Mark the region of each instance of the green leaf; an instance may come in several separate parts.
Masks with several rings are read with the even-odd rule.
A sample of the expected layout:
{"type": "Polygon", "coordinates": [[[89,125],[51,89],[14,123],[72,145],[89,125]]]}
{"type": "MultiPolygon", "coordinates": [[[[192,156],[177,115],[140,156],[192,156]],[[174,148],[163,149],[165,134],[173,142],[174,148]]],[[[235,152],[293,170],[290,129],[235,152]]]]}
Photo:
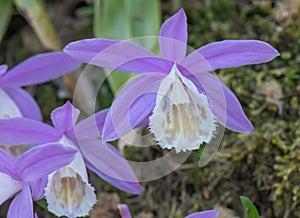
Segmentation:
{"type": "MultiPolygon", "coordinates": [[[[96,37],[115,39],[128,39],[139,36],[157,36],[159,31],[161,15],[160,10],[160,2],[157,0],[146,1],[136,0],[102,0],[94,0],[94,33],[96,37]]],[[[120,88],[136,74],[116,71],[110,72],[106,70],[105,71],[108,76],[108,81],[110,86],[114,93],[117,93],[120,88]]],[[[150,50],[154,49],[157,42],[157,38],[146,38],[148,37],[135,40],[139,44],[150,50]]]]}
{"type": "Polygon", "coordinates": [[[15,3],[17,7],[20,12],[28,21],[34,30],[43,45],[47,48],[51,50],[61,50],[61,45],[58,36],[50,19],[45,8],[44,2],[41,0],[14,0],[15,3]]]}
{"type": "MultiPolygon", "coordinates": [[[[126,5],[130,18],[130,23],[132,30],[132,37],[149,36],[158,36],[160,28],[161,22],[161,16],[160,1],[156,0],[147,1],[135,0],[125,0],[126,5]]],[[[153,50],[157,42],[157,37],[150,38],[146,37],[139,40],[138,39],[138,43],[149,50],[153,50]]]]}
{"type": "MultiPolygon", "coordinates": [[[[126,9],[124,1],[116,0],[105,0],[101,2],[101,0],[94,0],[94,33],[96,37],[115,39],[129,39],[131,36],[131,32],[130,17],[126,9]],[[100,7],[103,6],[103,8],[100,7]]],[[[111,72],[107,70],[105,70],[109,84],[114,93],[115,93],[121,88],[123,84],[131,78],[130,74],[123,72],[115,71],[111,72]]]]}
{"type": "Polygon", "coordinates": [[[247,218],[259,218],[259,214],[258,211],[255,206],[251,201],[250,199],[244,196],[240,196],[241,201],[243,206],[246,210],[247,218]]]}
{"type": "Polygon", "coordinates": [[[47,204],[46,200],[45,199],[42,199],[35,201],[37,204],[47,211],[48,211],[47,204]]]}
{"type": "Polygon", "coordinates": [[[1,42],[4,35],[6,31],[12,15],[12,2],[11,0],[7,0],[5,1],[0,1],[0,42],[1,42]]]}
{"type": "Polygon", "coordinates": [[[124,1],[116,0],[105,0],[102,5],[100,0],[94,0],[94,33],[96,37],[101,37],[115,39],[127,39],[131,37],[130,17],[126,9],[124,1]],[[100,7],[103,5],[103,8],[100,7]]]}

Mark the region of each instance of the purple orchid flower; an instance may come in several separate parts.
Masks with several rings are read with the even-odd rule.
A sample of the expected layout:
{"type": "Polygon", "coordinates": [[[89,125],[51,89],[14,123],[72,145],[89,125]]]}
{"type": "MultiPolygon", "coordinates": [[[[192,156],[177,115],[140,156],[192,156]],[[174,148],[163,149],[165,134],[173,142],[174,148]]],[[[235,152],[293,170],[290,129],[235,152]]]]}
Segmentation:
{"type": "Polygon", "coordinates": [[[32,200],[39,200],[33,196],[36,196],[34,192],[40,190],[40,187],[38,187],[36,181],[71,162],[76,154],[76,150],[71,148],[65,147],[57,143],[51,143],[35,147],[29,150],[20,156],[18,160],[15,160],[2,149],[0,147],[0,159],[1,163],[0,168],[0,183],[1,187],[0,196],[0,205],[7,200],[14,197],[14,198],[9,208],[7,218],[32,218],[34,217],[32,200]]]}
{"type": "MultiPolygon", "coordinates": [[[[216,210],[206,210],[208,211],[197,212],[189,215],[184,218],[217,218],[218,214],[218,211],[216,210]]],[[[125,204],[119,204],[118,207],[120,214],[122,218],[132,218],[132,217],[129,210],[127,205],[125,204]]]]}
{"type": "Polygon", "coordinates": [[[97,39],[86,39],[70,43],[63,49],[66,53],[83,62],[107,68],[137,73],[142,75],[129,82],[120,92],[114,101],[105,122],[105,126],[103,130],[103,141],[115,140],[135,127],[149,125],[151,131],[162,148],[170,148],[175,147],[176,152],[197,149],[204,142],[209,142],[212,138],[216,129],[216,121],[229,129],[239,132],[252,133],[254,128],[244,112],[236,96],[215,76],[209,72],[217,69],[237,67],[245,65],[263,63],[269,61],[280,54],[274,48],[267,43],[256,40],[226,40],[209,44],[198,49],[186,56],[187,44],[187,25],[185,11],[181,8],[175,15],[164,22],[161,28],[158,40],[162,58],[158,57],[154,54],[140,46],[132,42],[121,40],[97,39]]]}
{"type": "Polygon", "coordinates": [[[41,120],[42,118],[40,110],[34,99],[25,91],[20,87],[46,82],[72,71],[79,67],[80,63],[64,53],[65,52],[50,52],[48,53],[38,54],[20,63],[16,66],[8,71],[6,65],[0,65],[0,97],[1,101],[0,106],[0,118],[21,117],[21,116],[37,120],[41,120]]]}
{"type": "MultiPolygon", "coordinates": [[[[82,216],[86,216],[96,201],[94,189],[88,182],[88,178],[86,170],[86,166],[102,178],[118,188],[125,191],[137,194],[141,194],[141,188],[129,164],[114,147],[100,140],[101,136],[98,130],[103,128],[103,124],[108,110],[101,111],[83,120],[76,124],[80,112],[72,106],[71,102],[67,102],[64,106],[58,108],[53,111],[51,117],[54,127],[28,118],[18,118],[4,119],[0,120],[0,131],[6,134],[0,134],[0,144],[8,146],[16,144],[40,144],[54,142],[73,148],[77,150],[74,160],[68,165],[54,172],[48,176],[48,182],[44,180],[39,183],[40,186],[47,186],[45,190],[45,196],[47,200],[49,210],[59,216],[65,215],[71,217],[82,216]],[[70,188],[72,188],[72,193],[69,193],[70,188]]],[[[44,193],[40,193],[41,197],[44,193]]]]}

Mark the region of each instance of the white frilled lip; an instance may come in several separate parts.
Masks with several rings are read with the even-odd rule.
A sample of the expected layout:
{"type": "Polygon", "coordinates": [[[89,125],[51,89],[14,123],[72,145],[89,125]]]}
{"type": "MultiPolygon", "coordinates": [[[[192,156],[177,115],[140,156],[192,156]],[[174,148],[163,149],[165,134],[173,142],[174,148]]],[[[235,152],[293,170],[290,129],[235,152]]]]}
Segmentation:
{"type": "Polygon", "coordinates": [[[1,172],[0,173],[0,187],[3,187],[1,188],[0,201],[0,205],[5,201],[8,199],[9,199],[22,189],[22,182],[17,180],[12,179],[10,176],[1,172]]]}
{"type": "MultiPolygon", "coordinates": [[[[94,192],[94,188],[89,184],[87,172],[84,161],[80,153],[81,152],[77,152],[73,161],[68,165],[52,173],[48,177],[48,183],[45,189],[45,196],[48,203],[48,209],[52,212],[58,216],[79,217],[83,216],[87,216],[89,212],[97,201],[96,196],[94,192]],[[59,186],[67,186],[60,189],[59,186]],[[56,187],[58,190],[54,190],[56,187]]],[[[76,148],[72,141],[65,136],[64,136],[58,141],[65,146],[76,148]]]]}
{"type": "Polygon", "coordinates": [[[22,115],[18,107],[10,97],[4,90],[0,88],[0,99],[2,103],[0,109],[0,119],[7,118],[17,117],[21,117],[22,115]]]}
{"type": "Polygon", "coordinates": [[[205,94],[199,93],[195,85],[180,72],[175,63],[169,74],[161,81],[156,98],[156,105],[150,118],[150,130],[154,135],[159,145],[163,148],[169,148],[167,149],[175,148],[176,152],[198,149],[202,143],[208,143],[212,138],[216,129],[216,122],[205,94]]]}

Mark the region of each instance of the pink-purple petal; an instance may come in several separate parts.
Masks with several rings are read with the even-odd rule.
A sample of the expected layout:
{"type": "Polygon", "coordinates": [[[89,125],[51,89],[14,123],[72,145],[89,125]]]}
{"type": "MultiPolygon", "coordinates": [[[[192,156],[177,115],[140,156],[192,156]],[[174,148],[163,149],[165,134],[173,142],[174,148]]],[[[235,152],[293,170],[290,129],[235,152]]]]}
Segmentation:
{"type": "Polygon", "coordinates": [[[253,133],[253,127],[251,123],[245,114],[243,110],[239,101],[232,91],[228,88],[215,76],[209,73],[203,74],[194,75],[197,80],[192,81],[196,85],[200,93],[204,91],[207,96],[212,109],[213,114],[216,116],[217,121],[227,128],[237,132],[248,133],[253,133]]]}
{"type": "Polygon", "coordinates": [[[189,215],[184,218],[217,218],[218,214],[218,211],[216,210],[206,210],[208,211],[197,212],[189,215]]]}
{"type": "Polygon", "coordinates": [[[142,47],[132,42],[124,40],[113,40],[97,38],[92,39],[88,39],[76,41],[69,44],[64,48],[65,52],[74,58],[82,62],[87,63],[106,68],[111,69],[115,69],[139,73],[150,72],[157,72],[156,70],[161,68],[161,61],[156,63],[151,60],[146,58],[155,58],[160,59],[156,55],[142,47]]]}
{"type": "Polygon", "coordinates": [[[118,205],[119,212],[121,216],[121,218],[132,218],[128,207],[126,204],[118,204],[117,207],[118,205]]]}
{"type": "Polygon", "coordinates": [[[106,143],[104,143],[100,140],[94,139],[92,140],[86,140],[78,142],[80,149],[84,157],[86,163],[89,168],[97,174],[103,179],[120,189],[129,192],[137,194],[141,194],[142,191],[138,181],[135,175],[126,159],[112,146],[106,143]]]}
{"type": "Polygon", "coordinates": [[[41,144],[49,142],[58,141],[61,136],[54,128],[46,124],[33,120],[26,118],[13,118],[9,119],[0,119],[0,144],[7,146],[11,145],[32,144],[41,144]]]}
{"type": "Polygon", "coordinates": [[[80,66],[80,63],[69,56],[63,52],[49,52],[47,53],[39,54],[27,59],[16,66],[7,72],[1,79],[0,84],[7,86],[23,86],[32,85],[49,81],[54,79],[62,75],[70,72],[76,69],[80,66]]]}
{"type": "Polygon", "coordinates": [[[74,108],[72,104],[68,101],[64,105],[53,110],[51,114],[51,119],[54,126],[61,134],[63,134],[69,130],[73,129],[77,120],[79,116],[80,112],[78,109],[74,108]]]}
{"type": "Polygon", "coordinates": [[[21,88],[17,87],[9,87],[11,88],[6,88],[4,89],[6,93],[10,96],[18,107],[21,112],[22,116],[32,119],[37,120],[42,120],[42,115],[40,109],[38,105],[31,95],[21,88]]]}
{"type": "Polygon", "coordinates": [[[16,164],[16,174],[20,176],[23,181],[32,181],[41,178],[66,165],[70,163],[74,159],[74,155],[78,152],[77,150],[69,147],[64,146],[58,143],[47,143],[49,144],[40,145],[32,148],[28,151],[23,154],[18,160],[16,164]]]}
{"type": "Polygon", "coordinates": [[[32,218],[34,217],[33,208],[33,204],[31,196],[30,189],[28,184],[24,184],[23,187],[22,191],[17,195],[11,203],[8,211],[7,218],[32,218]]]}
{"type": "Polygon", "coordinates": [[[155,105],[156,101],[156,94],[161,81],[163,78],[162,74],[146,74],[134,79],[130,82],[123,88],[114,101],[106,118],[103,130],[103,141],[111,141],[121,137],[134,128],[148,116],[152,111],[155,105]]]}
{"type": "Polygon", "coordinates": [[[184,59],[186,52],[186,46],[188,34],[187,31],[187,19],[184,10],[181,8],[177,13],[167,20],[165,21],[161,27],[159,37],[159,44],[161,53],[163,58],[177,62],[179,62],[184,59]]]}
{"type": "MultiPolygon", "coordinates": [[[[245,65],[264,63],[269,61],[276,57],[276,56],[280,55],[277,50],[273,48],[270,44],[257,40],[225,40],[223,41],[211,43],[200,48],[193,52],[198,52],[207,60],[214,70],[218,69],[227,68],[239,67],[245,65]]],[[[188,59],[194,54],[192,53],[186,58],[188,59]]]]}

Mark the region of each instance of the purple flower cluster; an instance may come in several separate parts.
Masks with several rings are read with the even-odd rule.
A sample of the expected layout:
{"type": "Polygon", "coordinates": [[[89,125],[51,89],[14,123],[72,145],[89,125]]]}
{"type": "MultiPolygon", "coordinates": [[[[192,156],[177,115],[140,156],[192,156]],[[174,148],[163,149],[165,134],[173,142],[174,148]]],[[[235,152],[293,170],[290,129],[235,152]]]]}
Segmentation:
{"type": "MultiPolygon", "coordinates": [[[[0,189],[0,204],[13,197],[7,216],[11,218],[34,217],[32,201],[46,198],[49,210],[58,216],[86,216],[96,202],[94,190],[88,179],[87,168],[109,183],[124,191],[140,195],[142,190],[136,177],[129,164],[115,148],[107,142],[120,138],[134,128],[148,126],[158,144],[163,148],[174,149],[178,152],[198,149],[202,143],[209,143],[215,135],[217,123],[237,132],[253,132],[253,127],[244,112],[236,96],[211,71],[223,68],[239,67],[245,65],[263,63],[271,60],[280,54],[267,43],[256,40],[227,40],[208,44],[186,55],[187,45],[187,25],[185,11],[182,9],[162,24],[158,40],[162,58],[134,43],[126,40],[88,39],[73,42],[66,46],[63,52],[52,52],[34,56],[24,61],[8,71],[6,65],[0,65],[0,145],[7,147],[18,145],[31,145],[30,149],[15,159],[0,147],[0,183],[5,189],[0,189]],[[109,109],[103,110],[76,123],[80,112],[69,102],[53,111],[51,115],[53,126],[43,123],[40,109],[35,101],[22,87],[49,81],[78,68],[81,63],[87,63],[110,69],[114,69],[141,74],[126,85],[120,92],[109,109]]],[[[187,218],[198,217],[217,218],[217,211],[212,210],[191,214],[187,218]]],[[[127,205],[122,205],[120,210],[124,218],[131,218],[127,205]]]]}

